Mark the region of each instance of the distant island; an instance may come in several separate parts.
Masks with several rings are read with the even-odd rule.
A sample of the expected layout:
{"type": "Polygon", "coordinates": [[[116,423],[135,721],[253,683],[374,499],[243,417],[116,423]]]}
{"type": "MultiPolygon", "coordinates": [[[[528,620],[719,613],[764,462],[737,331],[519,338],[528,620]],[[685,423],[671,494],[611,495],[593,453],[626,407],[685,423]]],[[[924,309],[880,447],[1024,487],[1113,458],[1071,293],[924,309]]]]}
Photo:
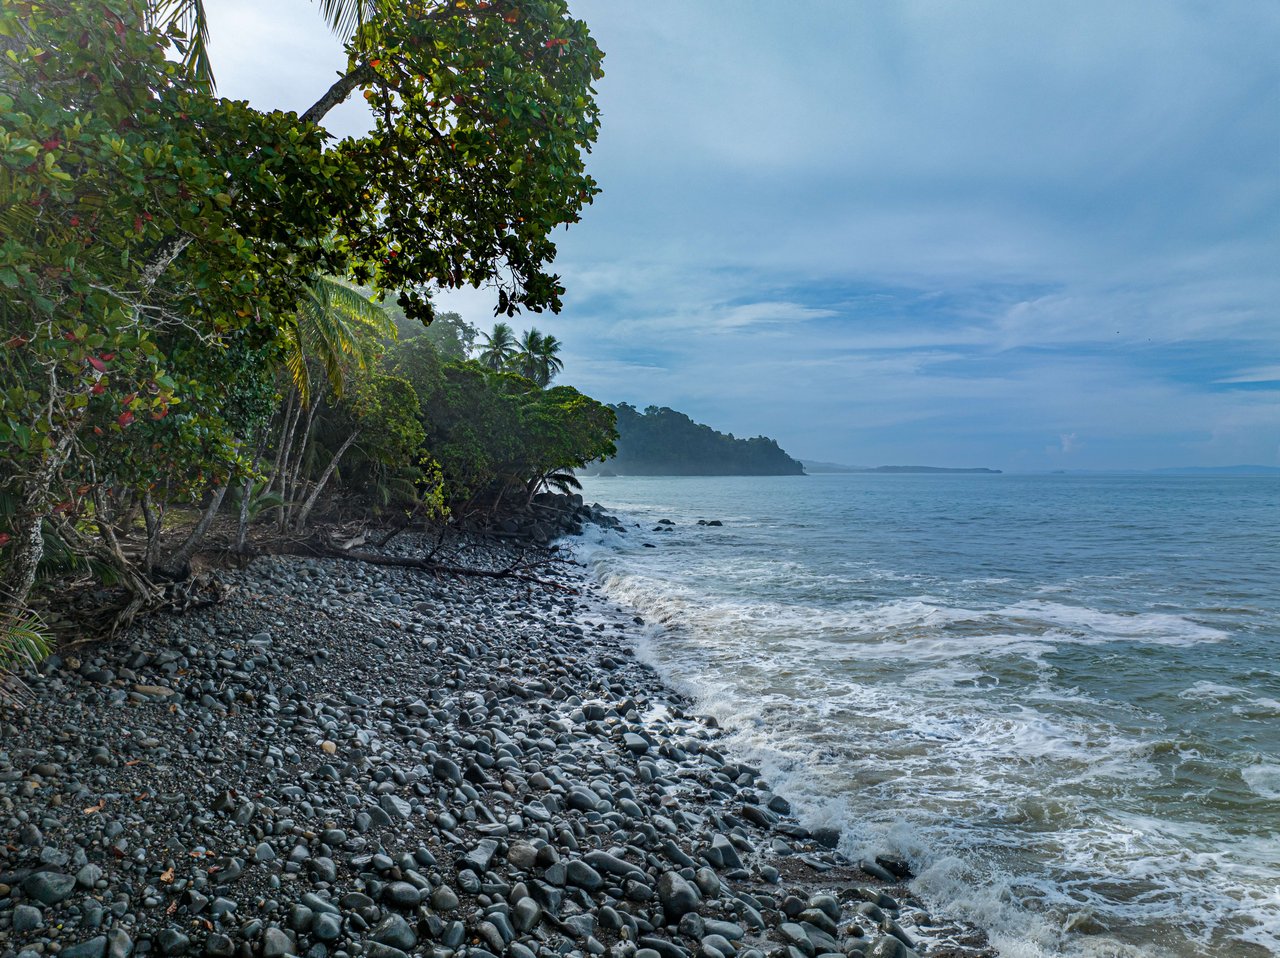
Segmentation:
{"type": "Polygon", "coordinates": [[[666,407],[649,406],[642,413],[633,406],[625,403],[611,406],[617,417],[617,455],[600,466],[587,469],[586,474],[605,475],[747,475],[751,476],[804,475],[804,469],[800,462],[787,455],[774,440],[763,436],[741,439],[696,422],[686,415],[666,407]]]}
{"type": "Polygon", "coordinates": [[[947,467],[904,465],[889,465],[873,467],[857,467],[818,461],[800,460],[806,471],[811,474],[852,473],[913,474],[1002,474],[1002,470],[982,467],[947,467]]]}

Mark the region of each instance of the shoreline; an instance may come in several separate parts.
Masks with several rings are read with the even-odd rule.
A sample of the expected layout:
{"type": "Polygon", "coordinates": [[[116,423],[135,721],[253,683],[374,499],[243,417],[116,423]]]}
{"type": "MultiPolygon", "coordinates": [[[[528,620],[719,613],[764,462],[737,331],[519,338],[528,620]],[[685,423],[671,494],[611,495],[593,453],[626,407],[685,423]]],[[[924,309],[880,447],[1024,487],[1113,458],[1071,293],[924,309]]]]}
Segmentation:
{"type": "MultiPolygon", "coordinates": [[[[583,568],[568,564],[541,574],[560,588],[510,580],[438,578],[418,571],[342,560],[274,556],[219,573],[230,592],[218,606],[148,620],[118,639],[48,661],[25,711],[4,713],[0,737],[0,817],[11,837],[0,853],[0,957],[124,958],[131,954],[340,958],[605,956],[612,958],[814,958],[823,954],[884,957],[994,955],[978,930],[931,916],[881,864],[869,874],[833,853],[829,834],[809,835],[758,774],[715,747],[723,732],[632,653],[637,616],[603,598],[583,568]]],[[[511,550],[480,542],[468,548],[466,562],[501,567],[511,550]]],[[[420,539],[405,535],[391,552],[410,555],[420,539]]]]}

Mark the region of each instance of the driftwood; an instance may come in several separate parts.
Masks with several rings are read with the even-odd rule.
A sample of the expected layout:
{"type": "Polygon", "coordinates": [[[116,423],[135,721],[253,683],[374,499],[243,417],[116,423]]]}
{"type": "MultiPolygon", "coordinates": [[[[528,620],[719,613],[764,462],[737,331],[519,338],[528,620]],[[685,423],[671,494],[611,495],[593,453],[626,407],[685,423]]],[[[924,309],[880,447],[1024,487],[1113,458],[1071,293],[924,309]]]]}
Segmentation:
{"type": "Polygon", "coordinates": [[[416,569],[434,574],[509,580],[538,585],[578,595],[578,590],[564,584],[527,574],[526,570],[534,567],[519,560],[503,569],[491,570],[440,563],[427,558],[394,556],[356,550],[344,550],[313,542],[298,542],[292,544],[292,548],[281,549],[277,552],[320,558],[333,558],[385,566],[416,569]]]}

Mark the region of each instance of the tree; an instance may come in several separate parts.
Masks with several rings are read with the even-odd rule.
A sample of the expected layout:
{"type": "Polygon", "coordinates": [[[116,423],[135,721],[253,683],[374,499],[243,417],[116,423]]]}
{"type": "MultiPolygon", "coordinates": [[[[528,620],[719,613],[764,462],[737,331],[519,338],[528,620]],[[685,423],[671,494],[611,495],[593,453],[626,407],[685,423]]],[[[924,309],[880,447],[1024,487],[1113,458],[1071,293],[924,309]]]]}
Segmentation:
{"type": "Polygon", "coordinates": [[[168,480],[144,453],[121,467],[97,457],[107,446],[144,450],[165,438],[165,452],[187,463],[181,496],[192,497],[247,471],[262,385],[283,356],[280,342],[317,273],[348,277],[380,296],[394,292],[409,319],[429,320],[433,312],[423,286],[493,285],[499,311],[558,309],[562,290],[548,266],[556,254],[551,232],[576,220],[598,190],[583,166],[599,122],[591,84],[600,76],[601,52],[562,0],[400,3],[332,1],[322,5],[335,22],[356,14],[347,72],[303,114],[266,113],[210,95],[212,72],[203,48],[203,6],[196,0],[29,0],[0,7],[0,31],[6,49],[0,83],[0,319],[10,337],[2,349],[6,388],[0,393],[0,490],[15,507],[0,519],[3,584],[20,603],[34,578],[47,522],[79,515],[94,517],[105,541],[113,535],[101,509],[119,489],[151,492],[168,480]],[[377,118],[371,134],[333,143],[319,127],[330,108],[361,89],[377,118]],[[243,414],[219,415],[218,390],[243,391],[243,414]],[[185,64],[166,60],[176,44],[185,64]],[[235,361],[209,362],[222,349],[235,361]]]}
{"type": "MultiPolygon", "coordinates": [[[[210,98],[165,59],[169,37],[147,29],[142,9],[135,4],[66,0],[7,5],[0,12],[0,32],[14,40],[0,103],[0,284],[7,388],[0,397],[0,483],[14,507],[1,521],[8,541],[2,586],[18,605],[30,589],[43,548],[43,523],[87,508],[105,465],[92,456],[96,440],[167,416],[171,408],[202,396],[204,370],[230,367],[196,360],[198,352],[240,343],[246,360],[276,338],[276,318],[292,306],[307,275],[334,265],[334,253],[319,241],[341,210],[360,200],[351,160],[325,148],[318,129],[301,129],[290,115],[257,113],[244,104],[210,98]],[[74,476],[89,477],[91,488],[80,493],[74,476]],[[169,269],[182,254],[182,271],[169,269]]],[[[198,464],[210,449],[234,450],[236,437],[209,433],[234,425],[195,404],[171,452],[198,464]]],[[[133,481],[145,481],[146,458],[130,463],[133,481]]],[[[229,368],[255,378],[253,362],[229,368]]],[[[225,473],[235,458],[215,465],[225,473]]]]}
{"type": "Polygon", "coordinates": [[[308,405],[313,390],[310,364],[314,363],[323,371],[329,387],[339,398],[343,395],[348,365],[360,371],[368,369],[380,351],[380,341],[395,335],[394,323],[384,310],[361,293],[332,276],[317,276],[304,290],[295,312],[283,325],[285,361],[303,403],[308,405]]]}
{"type": "Polygon", "coordinates": [[[516,343],[512,326],[500,321],[495,323],[491,332],[483,335],[486,343],[478,358],[483,365],[494,371],[506,368],[516,355],[516,343]]]}
{"type": "Polygon", "coordinates": [[[554,335],[546,334],[541,337],[538,354],[538,376],[536,380],[543,387],[547,387],[563,369],[564,363],[558,356],[562,345],[554,335]]]}

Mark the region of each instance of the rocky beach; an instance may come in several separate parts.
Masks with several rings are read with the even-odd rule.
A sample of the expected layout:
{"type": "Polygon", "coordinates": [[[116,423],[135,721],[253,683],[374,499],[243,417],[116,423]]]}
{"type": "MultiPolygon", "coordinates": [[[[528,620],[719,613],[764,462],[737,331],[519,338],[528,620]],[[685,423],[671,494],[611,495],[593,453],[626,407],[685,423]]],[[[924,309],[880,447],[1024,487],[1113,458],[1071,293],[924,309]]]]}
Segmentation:
{"type": "MultiPolygon", "coordinates": [[[[930,914],[903,885],[909,874],[899,860],[848,862],[836,850],[835,830],[807,830],[759,773],[724,750],[716,721],[701,716],[633,654],[640,618],[602,599],[581,567],[559,559],[535,572],[540,581],[450,576],[352,561],[275,556],[218,572],[227,593],[219,604],[178,616],[154,616],[113,641],[64,649],[27,681],[34,697],[23,710],[5,712],[0,730],[0,958],[161,956],[365,958],[579,958],[788,958],[994,955],[978,932],[930,914]]],[[[504,569],[517,547],[475,541],[457,561],[472,568],[504,569]]],[[[430,542],[404,534],[390,550],[407,558],[429,549],[430,542]]]]}

